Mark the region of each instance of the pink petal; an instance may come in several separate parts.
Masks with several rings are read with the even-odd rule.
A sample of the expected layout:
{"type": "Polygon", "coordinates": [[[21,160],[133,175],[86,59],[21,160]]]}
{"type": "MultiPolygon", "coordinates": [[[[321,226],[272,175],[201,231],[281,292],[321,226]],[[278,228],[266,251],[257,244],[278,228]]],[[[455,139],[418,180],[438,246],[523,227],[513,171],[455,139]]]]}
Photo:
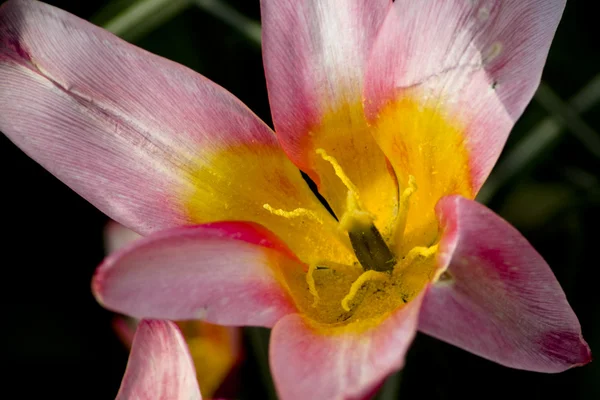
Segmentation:
{"type": "Polygon", "coordinates": [[[509,224],[482,205],[458,196],[444,197],[438,204],[437,211],[444,232],[440,246],[440,261],[448,269],[438,282],[432,285],[424,300],[419,325],[421,331],[503,365],[515,368],[544,372],[559,372],[591,361],[590,351],[582,336],[580,325],[551,269],[524,237],[509,224]]]}
{"type": "MultiPolygon", "coordinates": [[[[270,215],[263,207],[266,202],[277,209],[292,210],[298,207],[323,209],[306,186],[297,169],[286,158],[271,130],[237,99],[220,87],[187,68],[130,45],[108,32],[61,10],[39,2],[13,0],[2,5],[0,12],[0,130],[31,157],[112,218],[141,234],[175,226],[227,220],[273,219],[275,225],[283,218],[270,215]]],[[[299,235],[289,241],[302,242],[299,235]]]]}
{"type": "Polygon", "coordinates": [[[565,0],[511,0],[495,1],[435,0],[424,2],[409,0],[396,0],[382,27],[370,57],[365,78],[365,109],[369,118],[373,120],[389,102],[406,95],[415,95],[447,112],[466,127],[467,145],[471,151],[471,166],[475,190],[480,187],[494,165],[512,127],[531,99],[538,85],[549,48],[565,4],[565,0]]]}
{"type": "Polygon", "coordinates": [[[286,314],[297,311],[279,280],[281,268],[305,268],[275,236],[260,226],[252,223],[234,222],[217,223],[171,229],[148,236],[109,256],[97,270],[92,284],[94,292],[99,302],[108,309],[138,318],[155,318],[177,320],[200,319],[222,325],[252,325],[269,327],[286,314]]]}
{"type": "Polygon", "coordinates": [[[337,400],[366,398],[390,374],[402,368],[406,352],[414,339],[423,293],[403,307],[393,312],[379,325],[365,332],[352,332],[352,326],[344,327],[345,331],[320,333],[319,328],[310,327],[299,314],[288,315],[276,324],[271,334],[270,351],[270,362],[274,380],[280,397],[287,400],[304,399],[326,399],[337,400]]]}
{"type": "Polygon", "coordinates": [[[104,242],[106,254],[109,254],[141,238],[142,236],[115,221],[109,221],[104,229],[104,242]]]}
{"type": "Polygon", "coordinates": [[[277,134],[283,147],[295,164],[308,173],[313,169],[309,159],[314,151],[308,144],[312,128],[319,124],[323,113],[336,109],[342,104],[360,102],[362,95],[362,84],[366,60],[380,25],[389,9],[391,0],[354,0],[332,1],[310,0],[261,0],[261,8],[263,32],[263,57],[273,119],[277,134]]]}
{"type": "Polygon", "coordinates": [[[166,321],[150,320],[144,320],[139,324],[134,339],[126,371],[119,391],[116,400],[201,400],[201,396],[197,382],[194,366],[186,344],[180,332],[174,323],[166,321]]]}

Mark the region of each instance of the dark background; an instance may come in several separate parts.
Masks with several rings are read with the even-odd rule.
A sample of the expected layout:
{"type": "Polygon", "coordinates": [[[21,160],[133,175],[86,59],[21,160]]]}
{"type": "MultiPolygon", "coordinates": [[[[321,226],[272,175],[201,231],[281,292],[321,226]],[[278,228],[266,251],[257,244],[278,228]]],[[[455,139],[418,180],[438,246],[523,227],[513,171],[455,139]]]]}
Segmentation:
{"type": "MultiPolygon", "coordinates": [[[[102,230],[107,218],[26,156],[0,134],[0,176],[2,180],[2,281],[2,390],[19,398],[52,397],[63,399],[112,399],[118,389],[127,358],[127,352],[112,332],[110,323],[112,315],[97,304],[90,293],[91,274],[103,257],[102,230]]],[[[600,71],[600,31],[593,1],[570,0],[551,50],[543,79],[552,93],[540,94],[531,104],[517,125],[481,199],[520,230],[551,265],[581,323],[584,335],[593,352],[600,352],[600,302],[598,249],[600,213],[599,157],[592,151],[600,139],[600,103],[579,116],[563,104],[552,102],[552,94],[566,100],[585,87],[592,91],[590,82],[600,71]],[[531,140],[534,126],[549,115],[555,118],[568,117],[567,127],[545,144],[545,133],[531,140]],[[541,151],[519,150],[527,138],[541,151]],[[580,129],[582,120],[588,129],[580,129]]],[[[453,399],[478,397],[512,399],[600,399],[600,365],[596,362],[555,376],[508,369],[420,334],[409,352],[399,398],[453,399]]],[[[218,18],[194,5],[152,31],[135,39],[135,44],[193,68],[231,91],[268,123],[270,118],[259,46],[218,18]]],[[[108,2],[100,0],[78,1],[48,1],[83,18],[100,22],[108,17],[97,14],[108,2]]],[[[245,398],[265,398],[255,360],[250,357],[242,367],[245,398]]],[[[257,22],[260,17],[258,0],[222,0],[257,22]]]]}

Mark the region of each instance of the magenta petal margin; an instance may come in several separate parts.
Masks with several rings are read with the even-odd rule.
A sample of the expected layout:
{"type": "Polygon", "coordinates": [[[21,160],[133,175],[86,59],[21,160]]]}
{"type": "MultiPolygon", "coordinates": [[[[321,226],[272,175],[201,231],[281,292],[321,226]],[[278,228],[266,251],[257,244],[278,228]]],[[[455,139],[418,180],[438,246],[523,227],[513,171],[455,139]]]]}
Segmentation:
{"type": "Polygon", "coordinates": [[[559,372],[591,361],[591,352],[582,336],[580,325],[552,271],[543,259],[519,232],[505,221],[481,204],[458,196],[442,198],[437,207],[437,213],[444,231],[440,247],[440,261],[447,269],[438,282],[432,285],[424,300],[419,325],[421,331],[503,365],[515,368],[544,372],[559,372]]]}

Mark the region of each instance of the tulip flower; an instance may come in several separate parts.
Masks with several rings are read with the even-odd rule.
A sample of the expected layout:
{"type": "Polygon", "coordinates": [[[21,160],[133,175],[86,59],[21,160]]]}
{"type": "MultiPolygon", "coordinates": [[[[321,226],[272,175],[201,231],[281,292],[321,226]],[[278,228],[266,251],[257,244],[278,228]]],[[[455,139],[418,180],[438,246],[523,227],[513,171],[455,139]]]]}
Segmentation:
{"type": "MultiPolygon", "coordinates": [[[[232,391],[233,387],[224,387],[231,384],[235,387],[234,372],[242,359],[241,336],[241,329],[234,327],[226,327],[215,325],[202,321],[196,320],[175,322],[184,338],[194,363],[199,387],[204,398],[213,398],[216,393],[226,394],[232,391]]],[[[104,237],[106,252],[110,254],[120,248],[141,238],[138,234],[113,221],[107,224],[104,237]]],[[[140,325],[138,320],[122,316],[116,316],[112,322],[116,332],[126,346],[131,348],[136,327],[140,325]]]]}
{"type": "Polygon", "coordinates": [[[138,318],[182,320],[199,319],[222,325],[271,327],[270,363],[278,393],[283,400],[312,398],[343,399],[367,396],[391,373],[401,368],[416,329],[508,367],[544,372],[558,372],[590,361],[590,350],[582,337],[580,325],[551,269],[521,234],[489,209],[473,200],[497,159],[511,129],[535,92],[565,0],[395,0],[261,0],[263,57],[275,133],[228,92],[189,69],[141,50],[78,18],[41,3],[21,0],[7,2],[0,10],[0,129],[32,158],[112,218],[146,237],[109,256],[96,271],[92,287],[97,300],[109,309],[138,318]],[[299,171],[311,177],[332,212],[313,194],[299,171]]]}
{"type": "Polygon", "coordinates": [[[130,355],[126,370],[121,386],[115,400],[153,400],[158,399],[181,400],[201,400],[202,398],[195,376],[194,364],[187,348],[184,338],[175,324],[167,321],[151,320],[142,320],[136,330],[130,355]]]}

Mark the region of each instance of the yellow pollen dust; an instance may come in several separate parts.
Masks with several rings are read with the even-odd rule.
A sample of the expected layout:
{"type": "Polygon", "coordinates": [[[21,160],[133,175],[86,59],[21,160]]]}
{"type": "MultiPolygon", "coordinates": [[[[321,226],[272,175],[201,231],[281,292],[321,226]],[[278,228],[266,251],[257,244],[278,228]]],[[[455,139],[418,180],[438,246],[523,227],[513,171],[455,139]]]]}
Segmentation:
{"type": "MultiPolygon", "coordinates": [[[[372,214],[365,210],[358,193],[358,189],[344,172],[341,166],[334,157],[328,155],[324,149],[320,148],[315,152],[331,164],[336,174],[347,188],[348,190],[346,205],[346,209],[340,221],[339,226],[344,232],[348,232],[359,227],[367,227],[372,226],[375,218],[372,214]]],[[[344,310],[348,312],[350,311],[349,303],[355,298],[359,290],[369,281],[384,281],[389,279],[390,274],[372,269],[364,272],[353,282],[348,293],[341,301],[341,305],[344,310]]],[[[408,203],[410,196],[416,189],[416,185],[414,182],[414,177],[410,176],[409,187],[404,190],[400,199],[401,215],[407,213],[408,209],[408,203]]],[[[314,307],[318,301],[313,275],[314,269],[312,268],[308,271],[307,280],[311,292],[315,298],[313,305],[314,307]]],[[[404,216],[404,221],[406,220],[406,216],[404,216]]]]}
{"type": "Polygon", "coordinates": [[[438,244],[428,247],[424,247],[420,246],[412,248],[406,255],[399,264],[400,264],[394,271],[395,274],[403,270],[407,266],[409,265],[419,257],[428,258],[436,254],[438,249],[438,244]]]}
{"type": "Polygon", "coordinates": [[[283,217],[288,219],[301,217],[305,217],[313,220],[323,225],[323,220],[314,212],[310,210],[303,208],[297,208],[291,211],[287,211],[280,209],[274,209],[271,205],[267,204],[263,204],[263,208],[267,210],[271,213],[275,215],[283,217]]]}
{"type": "MultiPolygon", "coordinates": [[[[345,207],[337,225],[331,225],[330,232],[347,241],[356,258],[353,262],[341,264],[330,261],[326,254],[319,253],[304,262],[309,265],[307,270],[295,272],[286,272],[293,296],[302,312],[319,327],[335,330],[350,323],[357,330],[366,329],[388,313],[408,302],[422,290],[424,284],[432,279],[438,245],[422,246],[433,242],[429,240],[411,244],[405,251],[397,244],[402,241],[409,217],[410,208],[420,208],[414,203],[417,198],[417,179],[411,174],[406,175],[405,185],[400,191],[396,211],[389,223],[391,227],[383,237],[374,224],[375,216],[366,209],[356,185],[345,172],[336,158],[327,153],[323,148],[317,148],[316,153],[331,165],[335,174],[347,189],[345,207]],[[383,267],[387,256],[393,265],[388,269],[383,267]]],[[[264,203],[263,208],[270,213],[287,219],[306,218],[328,227],[320,215],[309,209],[299,208],[288,210],[278,209],[264,203]]]]}
{"type": "Polygon", "coordinates": [[[373,222],[375,218],[372,214],[365,210],[359,196],[358,189],[344,172],[341,166],[333,156],[328,155],[324,149],[320,148],[315,151],[317,152],[323,159],[331,164],[334,169],[335,173],[346,187],[348,191],[346,202],[346,209],[339,223],[339,228],[345,232],[349,231],[353,225],[360,223],[367,225],[373,222]]]}
{"type": "Polygon", "coordinates": [[[410,174],[408,181],[408,185],[402,192],[399,201],[399,209],[398,214],[393,231],[395,234],[395,239],[396,243],[401,242],[406,226],[411,197],[415,193],[417,189],[416,180],[414,176],[410,174]]]}
{"type": "Polygon", "coordinates": [[[387,273],[373,270],[369,270],[364,272],[351,286],[349,293],[343,298],[341,302],[342,308],[346,311],[350,311],[349,303],[355,298],[359,290],[369,281],[384,281],[389,279],[390,275],[387,273]]]}
{"type": "Polygon", "coordinates": [[[358,191],[357,187],[353,184],[349,178],[344,172],[342,168],[336,159],[332,156],[328,155],[326,151],[321,148],[317,148],[316,153],[318,154],[326,161],[330,163],[334,169],[335,173],[340,179],[344,185],[348,188],[349,191],[355,199],[360,208],[363,208],[358,195],[358,191]]]}
{"type": "Polygon", "coordinates": [[[312,305],[312,307],[316,307],[318,303],[319,299],[319,296],[317,291],[315,282],[313,274],[314,272],[317,268],[317,264],[315,263],[311,263],[309,267],[309,269],[306,275],[306,280],[309,290],[310,293],[314,298],[312,305]]]}

